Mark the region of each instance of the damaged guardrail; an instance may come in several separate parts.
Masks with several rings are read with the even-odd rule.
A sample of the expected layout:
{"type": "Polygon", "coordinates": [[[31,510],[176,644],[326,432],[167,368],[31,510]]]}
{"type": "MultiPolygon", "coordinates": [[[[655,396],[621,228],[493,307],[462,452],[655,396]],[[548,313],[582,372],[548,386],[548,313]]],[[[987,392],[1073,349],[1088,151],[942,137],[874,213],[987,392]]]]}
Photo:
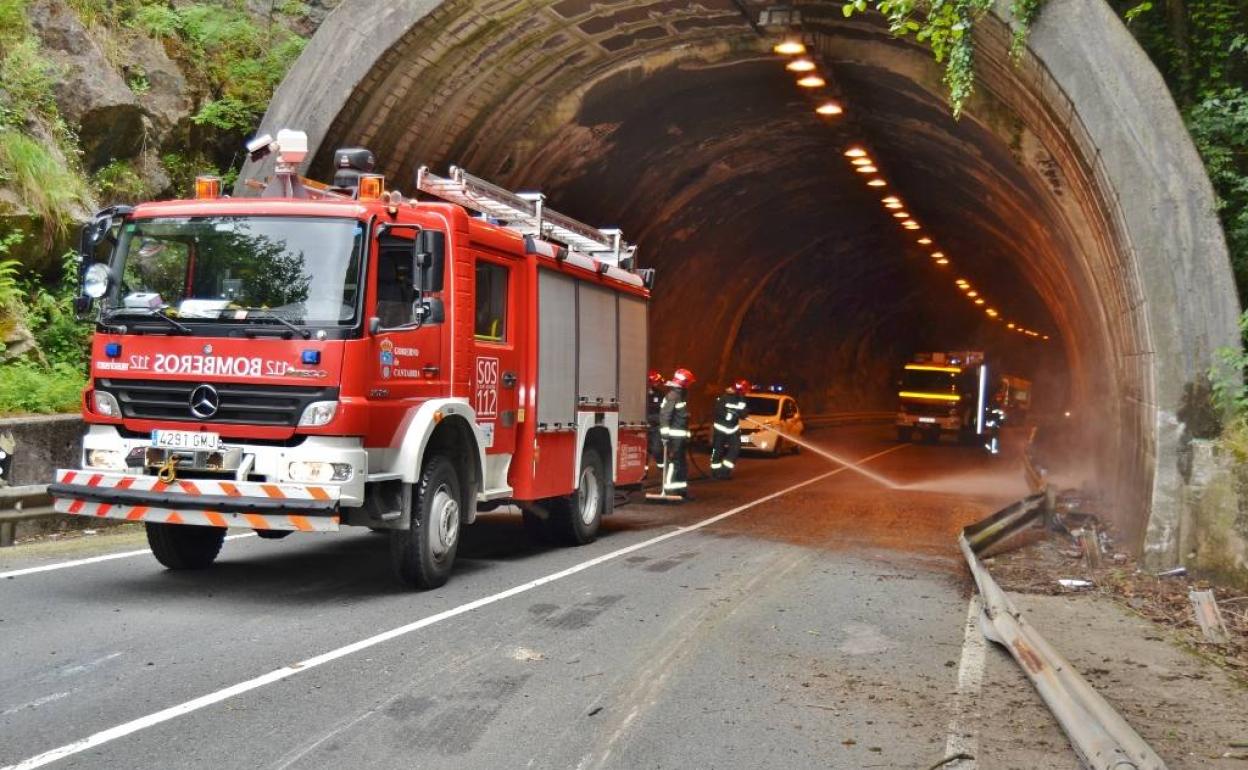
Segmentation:
{"type": "Polygon", "coordinates": [[[1051,496],[1046,489],[963,529],[959,543],[982,598],[983,608],[979,623],[985,637],[1006,648],[1028,677],[1065,732],[1084,767],[1094,770],[1164,770],[1165,763],[1138,734],[1023,617],[992,577],[978,555],[1013,535],[1042,521],[1051,511],[1051,496]]]}

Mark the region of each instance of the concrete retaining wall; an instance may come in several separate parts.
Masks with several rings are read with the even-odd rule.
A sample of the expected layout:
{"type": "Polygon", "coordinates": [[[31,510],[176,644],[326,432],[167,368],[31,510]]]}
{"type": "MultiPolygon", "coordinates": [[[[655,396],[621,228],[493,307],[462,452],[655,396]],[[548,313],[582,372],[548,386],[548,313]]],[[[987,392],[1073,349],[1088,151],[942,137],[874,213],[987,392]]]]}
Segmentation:
{"type": "Polygon", "coordinates": [[[0,483],[11,485],[45,484],[51,481],[57,467],[78,467],[81,448],[81,437],[84,430],[81,416],[73,415],[30,416],[0,419],[0,448],[12,456],[0,483]]]}
{"type": "Polygon", "coordinates": [[[1248,589],[1248,467],[1238,463],[1214,441],[1195,439],[1190,443],[1190,463],[1181,498],[1179,539],[1185,563],[1197,573],[1243,589],[1248,589]]]}

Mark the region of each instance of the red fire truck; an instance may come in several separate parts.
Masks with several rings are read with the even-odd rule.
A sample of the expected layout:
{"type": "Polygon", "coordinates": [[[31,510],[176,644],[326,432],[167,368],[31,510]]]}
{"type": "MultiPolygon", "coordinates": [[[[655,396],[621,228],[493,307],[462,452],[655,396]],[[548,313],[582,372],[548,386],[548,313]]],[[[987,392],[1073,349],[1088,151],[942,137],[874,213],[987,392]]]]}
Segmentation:
{"type": "Polygon", "coordinates": [[[306,136],[284,131],[249,144],[253,157],[276,152],[276,171],[260,197],[229,198],[214,178],[197,179],[196,198],[105,209],[83,230],[82,311],[98,306],[89,385],[85,391],[82,468],[59,471],[50,489],[61,512],[144,522],[153,555],[169,569],[205,568],[215,560],[228,527],[246,527],[265,538],[359,526],[389,532],[394,569],[402,582],[420,589],[442,585],[452,569],[462,529],[481,511],[512,503],[522,509],[526,526],[573,544],[590,543],[613,506],[615,486],[638,485],[645,474],[647,317],[651,272],[633,269],[633,249],[616,230],[598,230],[544,207],[542,195],[509,192],[453,167],[446,178],[421,169],[415,182],[421,201],[387,189],[366,149],[338,150],[334,186],[313,183],[295,173],[306,154],[306,136]]]}

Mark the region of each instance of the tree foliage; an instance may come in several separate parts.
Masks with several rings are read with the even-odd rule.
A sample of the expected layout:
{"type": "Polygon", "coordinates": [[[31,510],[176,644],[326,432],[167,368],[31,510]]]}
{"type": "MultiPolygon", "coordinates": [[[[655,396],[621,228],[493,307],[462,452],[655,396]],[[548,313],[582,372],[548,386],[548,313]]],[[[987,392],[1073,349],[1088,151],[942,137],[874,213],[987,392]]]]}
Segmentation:
{"type": "Polygon", "coordinates": [[[1216,193],[1241,301],[1248,300],[1248,5],[1240,0],[1168,0],[1156,3],[1148,2],[1115,2],[1133,34],[1158,67],[1170,87],[1203,160],[1216,193]]]}

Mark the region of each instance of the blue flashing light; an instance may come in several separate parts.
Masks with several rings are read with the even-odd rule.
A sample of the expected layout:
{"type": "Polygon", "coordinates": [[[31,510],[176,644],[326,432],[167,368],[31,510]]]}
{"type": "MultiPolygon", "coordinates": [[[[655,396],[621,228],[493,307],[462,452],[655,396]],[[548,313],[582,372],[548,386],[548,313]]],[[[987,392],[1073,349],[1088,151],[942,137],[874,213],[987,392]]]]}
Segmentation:
{"type": "Polygon", "coordinates": [[[110,342],[105,345],[104,353],[110,358],[116,358],[120,356],[122,351],[121,343],[116,342],[110,342]]]}
{"type": "Polygon", "coordinates": [[[320,363],[321,359],[321,352],[318,350],[302,350],[301,360],[303,365],[316,365],[320,363]]]}

